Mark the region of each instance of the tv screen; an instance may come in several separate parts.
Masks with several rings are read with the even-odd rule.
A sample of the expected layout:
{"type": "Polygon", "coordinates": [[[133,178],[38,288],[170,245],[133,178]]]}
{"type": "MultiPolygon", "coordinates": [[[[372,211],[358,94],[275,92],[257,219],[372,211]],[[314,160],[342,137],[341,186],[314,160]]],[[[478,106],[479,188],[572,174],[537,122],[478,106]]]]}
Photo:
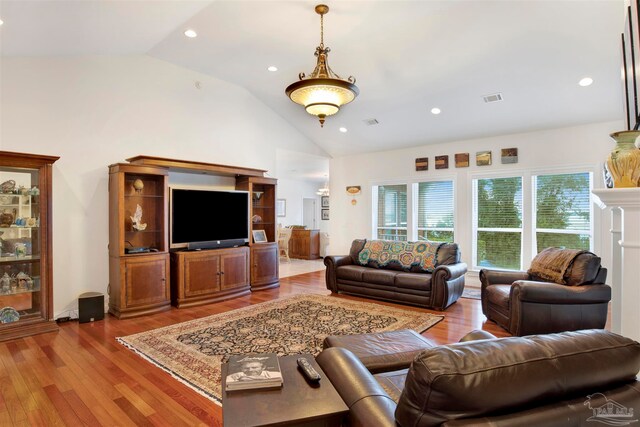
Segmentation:
{"type": "Polygon", "coordinates": [[[219,246],[218,241],[241,240],[245,242],[249,242],[249,193],[242,191],[218,191],[182,189],[171,188],[171,248],[185,247],[191,244],[205,243],[199,247],[214,247],[219,246]],[[211,245],[205,244],[211,241],[211,245]]]}

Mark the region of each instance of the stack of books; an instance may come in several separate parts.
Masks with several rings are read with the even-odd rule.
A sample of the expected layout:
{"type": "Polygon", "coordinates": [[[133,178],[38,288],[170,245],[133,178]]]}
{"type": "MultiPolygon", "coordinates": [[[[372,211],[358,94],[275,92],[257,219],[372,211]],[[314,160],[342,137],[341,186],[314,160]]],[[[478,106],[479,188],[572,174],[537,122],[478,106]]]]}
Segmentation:
{"type": "Polygon", "coordinates": [[[282,374],[276,353],[265,353],[263,354],[255,354],[231,356],[228,361],[228,367],[226,381],[226,391],[254,389],[261,388],[280,388],[283,383],[282,374]]]}

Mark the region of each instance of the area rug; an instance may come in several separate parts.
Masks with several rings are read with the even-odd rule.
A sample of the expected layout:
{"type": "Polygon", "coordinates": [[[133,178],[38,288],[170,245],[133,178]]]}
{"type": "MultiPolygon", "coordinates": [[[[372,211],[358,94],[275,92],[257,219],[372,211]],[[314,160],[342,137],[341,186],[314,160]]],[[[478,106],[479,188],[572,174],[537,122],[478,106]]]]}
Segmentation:
{"type": "Polygon", "coordinates": [[[221,405],[221,366],[231,355],[251,353],[275,353],[282,355],[309,353],[316,355],[321,351],[324,338],[329,335],[367,333],[407,328],[422,332],[442,320],[444,316],[372,303],[347,300],[335,297],[318,295],[297,295],[251,306],[116,339],[119,342],[203,395],[221,405]]]}
{"type": "Polygon", "coordinates": [[[481,298],[481,290],[478,288],[473,288],[465,287],[461,296],[463,298],[473,299],[480,300],[481,298]]]}

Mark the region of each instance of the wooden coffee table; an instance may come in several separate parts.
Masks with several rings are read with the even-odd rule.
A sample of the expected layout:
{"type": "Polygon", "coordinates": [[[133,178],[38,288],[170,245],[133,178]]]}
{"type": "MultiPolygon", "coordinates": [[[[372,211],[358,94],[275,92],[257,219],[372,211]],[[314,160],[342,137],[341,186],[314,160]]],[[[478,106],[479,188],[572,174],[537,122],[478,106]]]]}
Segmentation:
{"type": "Polygon", "coordinates": [[[227,364],[222,364],[222,396],[224,427],[255,426],[340,426],[349,410],[327,377],[310,354],[279,357],[279,361],[283,377],[283,387],[278,389],[264,389],[240,390],[228,392],[224,391],[226,387],[227,364]],[[322,377],[318,385],[310,384],[299,370],[296,362],[298,357],[305,357],[322,377]]]}

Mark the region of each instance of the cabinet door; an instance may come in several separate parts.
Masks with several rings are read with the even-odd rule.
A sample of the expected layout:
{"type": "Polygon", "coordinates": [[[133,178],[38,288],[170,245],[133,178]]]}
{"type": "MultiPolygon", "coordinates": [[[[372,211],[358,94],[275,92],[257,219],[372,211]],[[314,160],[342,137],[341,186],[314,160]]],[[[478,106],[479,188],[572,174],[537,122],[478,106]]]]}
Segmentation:
{"type": "Polygon", "coordinates": [[[267,244],[263,245],[254,245],[251,250],[252,250],[251,283],[253,287],[278,282],[279,277],[278,250],[277,244],[267,244]]]}
{"type": "Polygon", "coordinates": [[[234,251],[220,255],[220,262],[222,266],[221,271],[221,288],[222,290],[245,286],[249,283],[248,260],[248,251],[244,250],[240,251],[234,251]]]}
{"type": "Polygon", "coordinates": [[[193,256],[186,257],[184,263],[185,278],[184,283],[185,288],[184,293],[184,297],[195,297],[217,292],[220,290],[221,276],[221,271],[220,258],[217,254],[207,253],[207,252],[193,256]]]}
{"type": "Polygon", "coordinates": [[[167,274],[169,267],[169,257],[167,253],[159,256],[148,256],[130,257],[125,260],[125,303],[127,308],[167,303],[170,297],[167,278],[167,274]]]}

